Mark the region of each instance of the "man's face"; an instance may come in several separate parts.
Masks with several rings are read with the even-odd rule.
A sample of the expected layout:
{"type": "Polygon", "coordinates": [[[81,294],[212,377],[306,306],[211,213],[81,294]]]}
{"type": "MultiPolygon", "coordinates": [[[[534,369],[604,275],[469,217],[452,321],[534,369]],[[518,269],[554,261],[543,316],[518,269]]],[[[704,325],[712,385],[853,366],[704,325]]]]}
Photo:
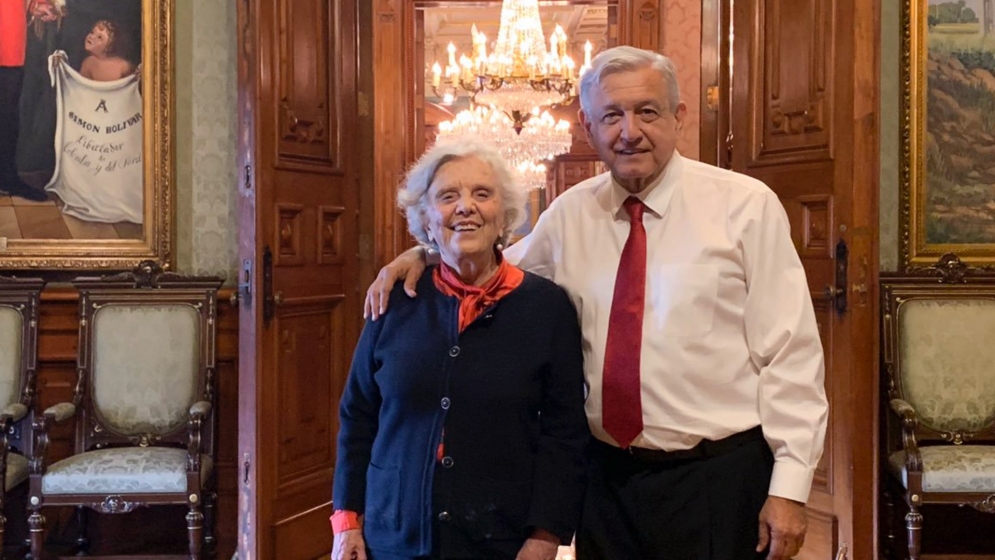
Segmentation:
{"type": "Polygon", "coordinates": [[[687,108],[682,101],[676,108],[669,107],[667,83],[659,71],[648,67],[637,70],[618,72],[604,77],[591,94],[591,115],[580,112],[580,119],[586,130],[589,142],[609,168],[617,181],[630,192],[639,192],[659,177],[674,152],[680,127],[687,108]]]}

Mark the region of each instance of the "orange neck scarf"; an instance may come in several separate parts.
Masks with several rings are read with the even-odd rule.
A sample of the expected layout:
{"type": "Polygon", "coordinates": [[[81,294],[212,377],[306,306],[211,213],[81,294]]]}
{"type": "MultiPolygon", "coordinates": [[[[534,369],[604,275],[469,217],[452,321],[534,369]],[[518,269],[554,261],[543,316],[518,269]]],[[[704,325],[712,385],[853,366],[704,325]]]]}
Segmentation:
{"type": "Polygon", "coordinates": [[[520,269],[509,264],[498,254],[499,263],[498,269],[490,279],[482,286],[475,286],[464,283],[457,272],[444,263],[437,266],[433,272],[433,280],[436,288],[445,295],[457,298],[460,302],[459,311],[459,332],[463,332],[472,322],[503,297],[519,286],[524,279],[524,272],[520,269]]]}

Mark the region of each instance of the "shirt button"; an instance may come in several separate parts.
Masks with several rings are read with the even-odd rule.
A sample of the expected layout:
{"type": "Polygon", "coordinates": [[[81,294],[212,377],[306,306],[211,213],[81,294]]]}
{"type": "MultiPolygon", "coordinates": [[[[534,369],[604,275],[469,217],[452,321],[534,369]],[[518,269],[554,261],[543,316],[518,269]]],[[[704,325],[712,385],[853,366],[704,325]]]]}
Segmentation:
{"type": "Polygon", "coordinates": [[[449,520],[450,519],[450,515],[448,512],[444,511],[438,514],[438,520],[444,522],[449,520]]]}
{"type": "Polygon", "coordinates": [[[448,397],[444,397],[441,401],[441,405],[442,409],[447,410],[449,409],[451,402],[449,398],[448,397]]]}
{"type": "Polygon", "coordinates": [[[450,468],[452,467],[454,463],[453,459],[449,456],[447,456],[442,459],[442,466],[445,468],[450,468]]]}
{"type": "Polygon", "coordinates": [[[449,354],[451,357],[455,357],[459,355],[461,349],[457,346],[455,346],[450,349],[449,354]]]}

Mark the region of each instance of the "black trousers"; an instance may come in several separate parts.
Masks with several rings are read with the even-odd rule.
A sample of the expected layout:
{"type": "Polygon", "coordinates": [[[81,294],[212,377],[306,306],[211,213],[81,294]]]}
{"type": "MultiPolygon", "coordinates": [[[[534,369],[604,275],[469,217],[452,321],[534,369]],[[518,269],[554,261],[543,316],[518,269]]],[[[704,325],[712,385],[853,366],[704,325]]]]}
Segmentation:
{"type": "Polygon", "coordinates": [[[773,456],[767,443],[760,437],[750,437],[745,443],[718,456],[703,458],[663,461],[634,457],[626,452],[599,442],[592,443],[587,493],[576,543],[578,560],[750,560],[767,557],[756,552],[759,539],[759,514],[766,499],[773,466],[773,456]]]}

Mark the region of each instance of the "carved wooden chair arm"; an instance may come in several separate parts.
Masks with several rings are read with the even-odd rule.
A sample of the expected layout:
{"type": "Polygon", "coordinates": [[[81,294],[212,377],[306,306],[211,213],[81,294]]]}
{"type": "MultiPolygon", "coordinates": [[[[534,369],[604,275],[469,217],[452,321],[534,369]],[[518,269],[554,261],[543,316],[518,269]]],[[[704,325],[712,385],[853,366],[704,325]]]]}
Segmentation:
{"type": "Polygon", "coordinates": [[[74,416],[76,411],[76,404],[63,402],[52,406],[44,410],[44,418],[46,422],[51,422],[60,423],[65,421],[74,416]]]}
{"type": "Polygon", "coordinates": [[[4,422],[16,423],[22,419],[27,415],[28,407],[21,403],[13,403],[4,408],[0,415],[0,419],[4,422]]]}
{"type": "Polygon", "coordinates": [[[915,436],[915,432],[918,425],[918,417],[914,409],[910,403],[901,399],[896,398],[890,400],[890,406],[902,419],[902,438],[903,448],[906,453],[906,467],[909,472],[922,472],[922,459],[915,436]]]}
{"type": "Polygon", "coordinates": [[[206,418],[210,414],[212,407],[211,403],[207,401],[199,401],[190,406],[189,412],[190,417],[198,416],[202,419],[206,418]]]}
{"type": "Polygon", "coordinates": [[[212,408],[211,402],[205,401],[198,401],[191,406],[189,411],[188,428],[189,433],[187,466],[189,471],[196,472],[200,471],[202,447],[202,427],[203,423],[210,413],[212,408]]]}
{"type": "Polygon", "coordinates": [[[893,398],[890,402],[891,408],[900,416],[905,418],[908,413],[914,418],[916,418],[916,414],[914,409],[911,404],[904,400],[897,398],[893,398]]]}
{"type": "Polygon", "coordinates": [[[24,404],[18,403],[12,403],[5,408],[0,414],[0,473],[6,473],[6,460],[9,447],[9,434],[13,425],[27,414],[28,409],[24,404]]]}
{"type": "Polygon", "coordinates": [[[30,474],[44,474],[44,463],[49,443],[48,427],[54,423],[61,423],[73,417],[76,411],[76,405],[63,402],[47,408],[41,416],[34,419],[33,426],[33,451],[29,462],[30,474]]]}

